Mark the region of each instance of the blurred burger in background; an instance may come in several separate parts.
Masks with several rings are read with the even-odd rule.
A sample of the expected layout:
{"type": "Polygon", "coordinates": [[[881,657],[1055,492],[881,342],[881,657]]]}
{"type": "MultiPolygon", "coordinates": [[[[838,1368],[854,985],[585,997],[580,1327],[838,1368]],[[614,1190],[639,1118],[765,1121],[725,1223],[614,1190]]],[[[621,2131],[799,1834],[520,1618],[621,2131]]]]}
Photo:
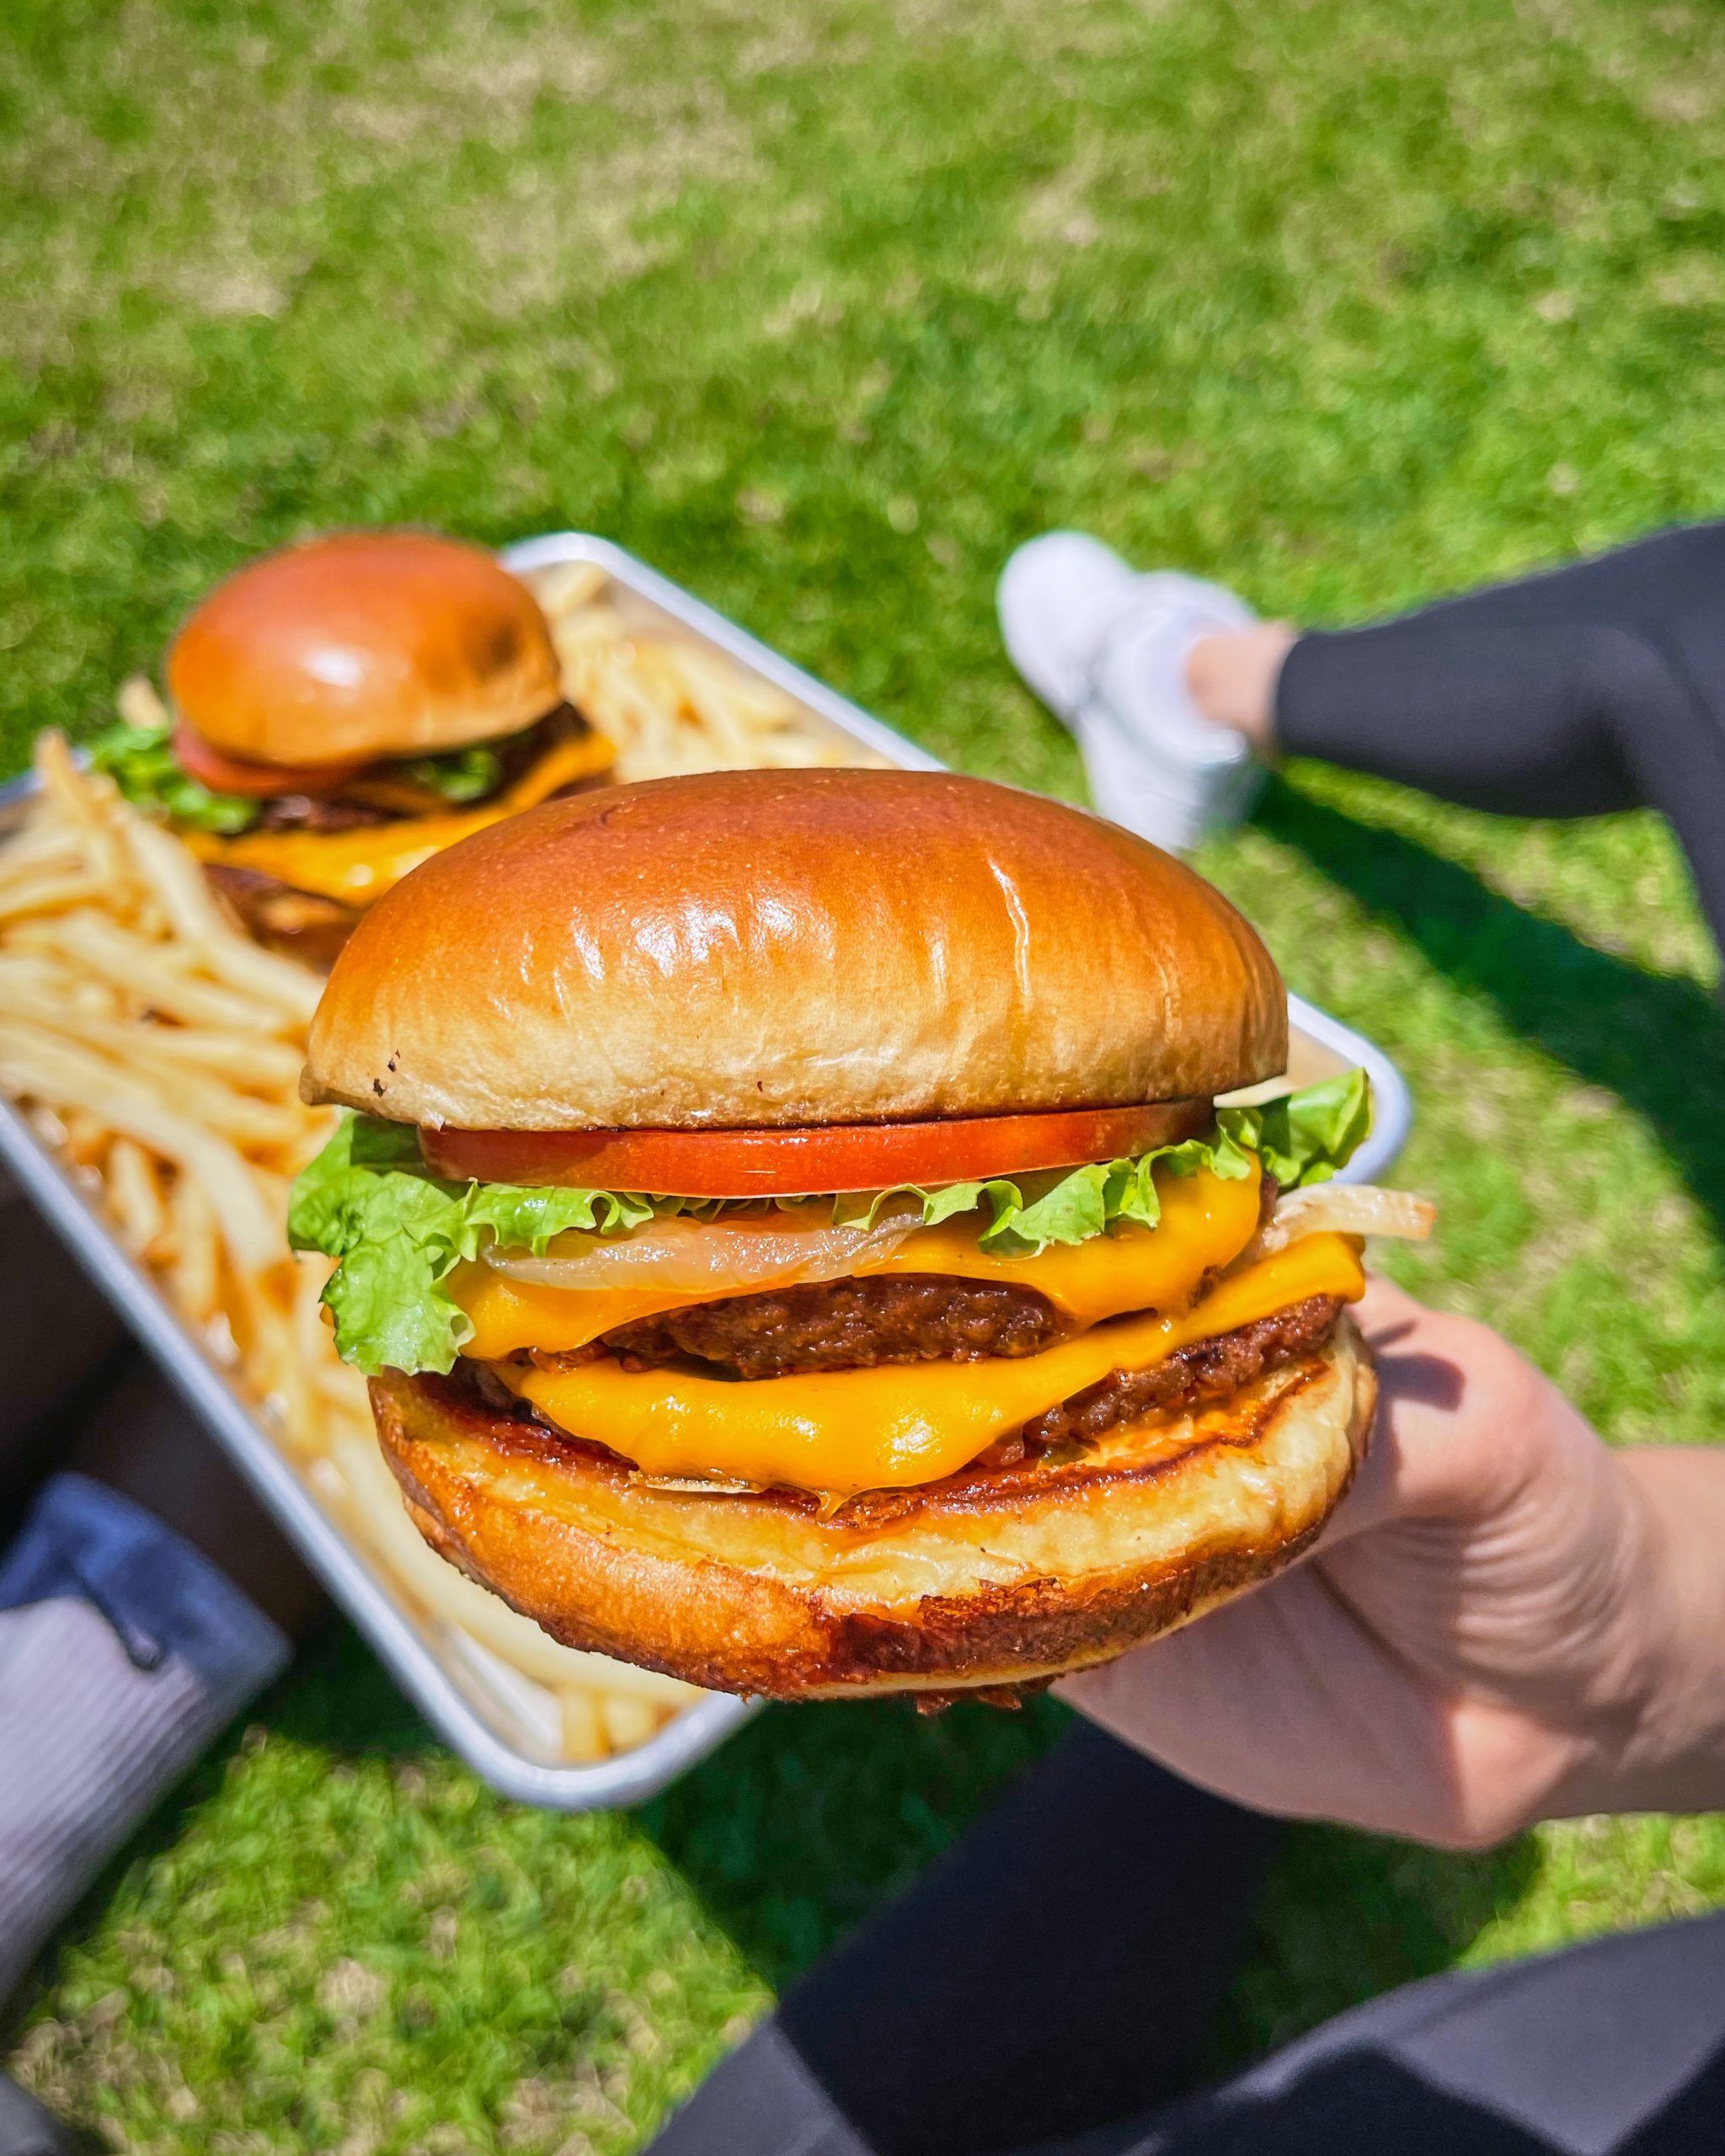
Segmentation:
{"type": "Polygon", "coordinates": [[[1370,1355],[1346,1311],[1363,1290],[1362,1235],[1424,1233],[1430,1209],[1403,1194],[1334,1182],[1370,1124],[1363,1073],[1251,1104],[1220,1100],[1286,1067],[1286,992],[1263,944],[1216,890],[1130,833],[1056,803],[974,779],[900,772],[801,770],[663,780],[550,805],[441,854],[369,913],[336,964],[311,1030],[304,1097],[355,1109],[295,1188],[291,1239],[339,1261],[326,1292],[341,1353],[370,1374],[377,1430],[422,1533],[446,1556],[559,1638],[719,1689],[785,1697],[1012,1691],[1117,1654],[1268,1577],[1312,1540],[1348,1487],[1367,1443],[1375,1390],[1370,1355]]]}
{"type": "Polygon", "coordinates": [[[90,757],[135,803],[161,815],[204,862],[211,882],[259,942],[326,968],[367,906],[424,859],[492,823],[606,776],[613,750],[566,702],[549,629],[530,590],[483,548],[414,532],[351,532],[320,538],[254,561],[218,586],[190,616],[171,645],[166,665],[167,716],[136,710],[93,742],[90,757]]]}

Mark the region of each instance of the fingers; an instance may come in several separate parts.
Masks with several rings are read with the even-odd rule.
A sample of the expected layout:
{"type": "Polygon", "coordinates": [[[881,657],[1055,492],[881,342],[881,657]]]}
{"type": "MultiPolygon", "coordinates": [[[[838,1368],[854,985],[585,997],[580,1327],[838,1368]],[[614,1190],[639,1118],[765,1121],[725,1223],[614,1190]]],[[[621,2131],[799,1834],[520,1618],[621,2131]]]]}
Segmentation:
{"type": "Polygon", "coordinates": [[[1354,1315],[1375,1356],[1379,1398],[1369,1449],[1348,1496],[1329,1522],[1313,1555],[1391,1523],[1433,1510],[1450,1512],[1459,1500],[1464,1511],[1480,1465],[1480,1435],[1525,1416],[1528,1380],[1541,1382],[1519,1355],[1490,1329],[1466,1317],[1429,1309],[1391,1281],[1372,1275],[1354,1315]]]}
{"type": "Polygon", "coordinates": [[[1328,1548],[1388,1523],[1410,1518],[1485,1519],[1510,1502],[1530,1484],[1575,1469],[1577,1455],[1596,1449],[1599,1441],[1562,1393],[1502,1336],[1475,1318],[1427,1308],[1391,1283],[1374,1278],[1355,1315],[1376,1360],[1380,1397],[1370,1449],[1353,1492],[1335,1515],[1319,1547],[1328,1548]]]}

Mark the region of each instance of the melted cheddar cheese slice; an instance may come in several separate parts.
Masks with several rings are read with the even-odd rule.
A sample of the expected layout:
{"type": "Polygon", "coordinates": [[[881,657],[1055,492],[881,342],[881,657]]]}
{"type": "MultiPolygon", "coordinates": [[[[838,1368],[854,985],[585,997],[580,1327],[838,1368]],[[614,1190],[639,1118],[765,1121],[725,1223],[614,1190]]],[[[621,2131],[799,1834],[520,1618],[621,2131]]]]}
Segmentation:
{"type": "Polygon", "coordinates": [[[1155,1230],[1129,1225],[1075,1246],[1051,1246],[1031,1260],[980,1250],[975,1214],[917,1232],[884,1260],[858,1271],[943,1274],[1031,1286],[1046,1296],[1076,1329],[1128,1312],[1180,1309],[1190,1301],[1205,1273],[1229,1263],[1245,1248],[1258,1226],[1260,1182],[1257,1172],[1230,1181],[1204,1169],[1183,1177],[1162,1171],[1156,1177],[1162,1217],[1155,1230]]]}
{"type": "Polygon", "coordinates": [[[342,831],[263,831],[229,839],[195,832],[182,835],[197,858],[266,874],[300,889],[361,908],[371,904],[414,867],[466,837],[539,804],[560,788],[607,770],[615,759],[614,747],[604,736],[593,732],[551,746],[512,787],[483,807],[464,813],[419,816],[342,831]]]}
{"type": "Polygon", "coordinates": [[[601,1442],[653,1476],[720,1477],[840,1494],[930,1482],[966,1466],[994,1440],[1116,1370],[1148,1368],[1189,1342],[1236,1329],[1317,1294],[1356,1299],[1364,1290],[1364,1271],[1354,1244],[1338,1234],[1316,1234],[1239,1271],[1182,1315],[1122,1319],[1098,1326],[1032,1357],[805,1374],[740,1383],[666,1370],[628,1372],[612,1360],[597,1360],[561,1373],[501,1365],[496,1374],[563,1430],[601,1442]]]}
{"type": "MultiPolygon", "coordinates": [[[[1008,1257],[978,1248],[979,1215],[973,1214],[914,1234],[884,1259],[858,1267],[858,1272],[942,1274],[1007,1282],[1042,1292],[1075,1329],[1128,1312],[1184,1308],[1206,1273],[1231,1262],[1252,1239],[1259,1215],[1259,1183],[1255,1175],[1227,1181],[1202,1169],[1193,1176],[1157,1176],[1163,1217],[1155,1230],[1130,1226],[1070,1247],[1051,1246],[1035,1257],[1008,1257]]],[[[520,1283],[481,1262],[457,1268],[449,1289],[475,1327],[464,1354],[490,1361],[531,1347],[557,1353],[577,1349],[618,1326],[702,1300],[720,1299],[740,1291],[729,1286],[702,1296],[685,1291],[569,1289],[520,1283]]]]}

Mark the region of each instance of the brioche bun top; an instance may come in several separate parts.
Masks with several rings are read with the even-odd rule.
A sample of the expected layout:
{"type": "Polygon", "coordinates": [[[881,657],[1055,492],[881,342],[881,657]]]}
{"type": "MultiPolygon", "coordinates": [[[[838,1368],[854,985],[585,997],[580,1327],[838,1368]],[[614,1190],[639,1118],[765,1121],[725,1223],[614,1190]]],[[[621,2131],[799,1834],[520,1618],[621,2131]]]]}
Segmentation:
{"type": "Polygon", "coordinates": [[[213,746],[236,757],[264,763],[314,765],[435,753],[511,733],[531,723],[563,701],[560,670],[547,624],[530,590],[484,549],[431,535],[403,531],[339,533],[256,559],[220,584],[189,616],[172,645],[166,666],[168,692],[179,717],[213,746]]]}
{"type": "Polygon", "coordinates": [[[418,868],[368,911],[335,965],[311,1028],[304,1094],[408,1122],[470,1129],[759,1128],[1111,1106],[1210,1095],[1275,1075],[1286,1062],[1286,996],[1277,969],[1253,931],[1217,891],[1174,859],[1113,824],[1039,796],[969,777],[873,770],[740,771],[661,780],[558,800],[462,841],[418,868]]]}

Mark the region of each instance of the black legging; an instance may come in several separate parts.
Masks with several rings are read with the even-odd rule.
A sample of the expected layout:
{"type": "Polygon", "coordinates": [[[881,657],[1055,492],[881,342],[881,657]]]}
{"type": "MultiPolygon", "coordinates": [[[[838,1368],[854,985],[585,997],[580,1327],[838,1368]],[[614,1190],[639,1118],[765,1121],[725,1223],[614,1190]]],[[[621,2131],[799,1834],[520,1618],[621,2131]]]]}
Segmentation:
{"type": "Polygon", "coordinates": [[[1288,654],[1277,693],[1274,730],[1280,747],[1398,781],[1464,805],[1535,818],[1582,816],[1647,805],[1666,815],[1685,850],[1716,940],[1725,947],[1725,522],[1669,531],[1600,558],[1447,601],[1380,627],[1304,634],[1288,654]]]}
{"type": "Polygon", "coordinates": [[[1711,2156],[1725,2146],[1725,1914],[1601,1941],[1497,1970],[1445,1975],[1390,1993],[1321,2028],[1218,2090],[1187,2095],[1204,2028],[1228,1983],[1276,1831],[1267,1820],[1184,1784],[1096,1730],[1080,1726],[927,1872],[790,1990],[777,2014],[724,2062],[654,2145],[651,2156],[1711,2156]]]}

